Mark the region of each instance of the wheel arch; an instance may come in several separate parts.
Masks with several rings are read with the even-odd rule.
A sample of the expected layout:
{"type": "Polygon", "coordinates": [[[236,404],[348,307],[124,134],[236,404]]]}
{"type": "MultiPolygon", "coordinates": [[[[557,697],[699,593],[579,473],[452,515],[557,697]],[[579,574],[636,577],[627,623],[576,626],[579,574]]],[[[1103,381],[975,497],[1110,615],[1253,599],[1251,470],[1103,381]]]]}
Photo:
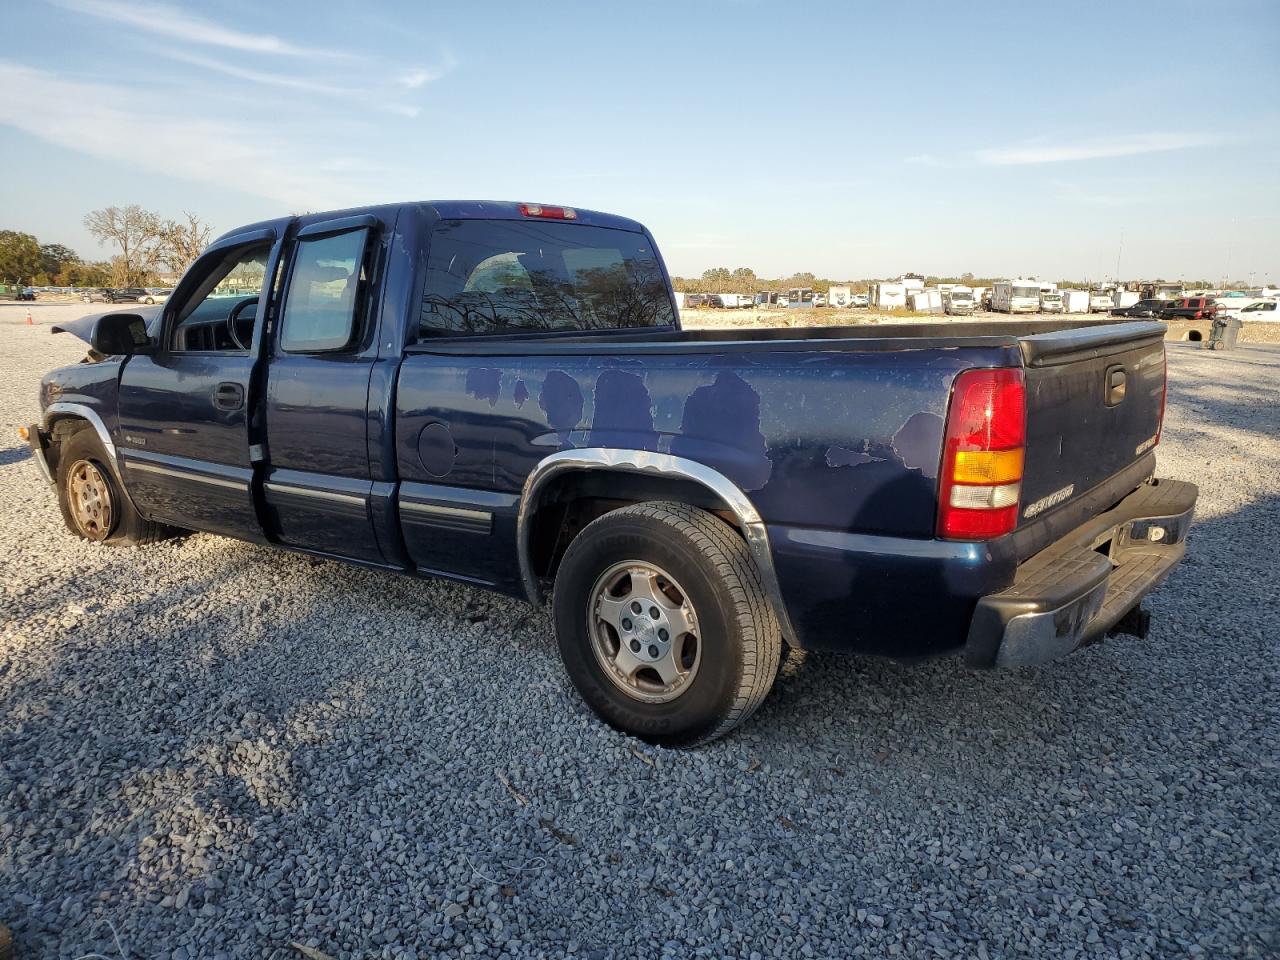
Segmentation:
{"type": "MultiPolygon", "coordinates": [[[[131,507],[135,506],[120,471],[116,447],[110,432],[98,411],[86,405],[72,402],[58,401],[48,405],[42,416],[42,432],[56,436],[60,433],[68,435],[82,429],[92,429],[103,449],[116,485],[131,507]],[[73,427],[74,423],[84,425],[73,427]]],[[[46,451],[52,473],[56,477],[60,457],[59,450],[60,442],[56,444],[51,442],[46,451]]]]}
{"type": "Polygon", "coordinates": [[[716,514],[740,532],[756,565],[771,606],[786,639],[795,639],[775,570],[767,528],[754,505],[738,485],[713,468],[686,458],[651,451],[608,448],[585,448],[557,452],[542,459],[525,480],[517,515],[517,545],[521,577],[528,600],[537,607],[545,601],[539,574],[539,559],[556,561],[555,548],[535,541],[540,512],[556,504],[570,504],[586,498],[617,505],[658,500],[673,500],[692,504],[716,514]],[[607,496],[597,494],[592,485],[603,477],[611,488],[607,496]]]}

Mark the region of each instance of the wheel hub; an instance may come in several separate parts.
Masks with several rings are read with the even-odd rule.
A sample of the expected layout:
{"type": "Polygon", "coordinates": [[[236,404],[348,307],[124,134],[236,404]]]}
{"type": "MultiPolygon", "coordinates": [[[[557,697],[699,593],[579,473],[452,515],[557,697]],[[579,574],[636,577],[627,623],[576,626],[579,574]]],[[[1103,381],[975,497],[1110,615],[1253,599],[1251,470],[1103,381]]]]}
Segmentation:
{"type": "Polygon", "coordinates": [[[667,702],[683,694],[695,675],[700,662],[701,646],[695,610],[684,591],[668,573],[645,561],[629,561],[613,565],[600,576],[592,590],[588,613],[588,627],[597,661],[610,680],[630,697],[649,703],[667,702]]]}
{"type": "Polygon", "coordinates": [[[82,460],[71,465],[68,476],[68,501],[72,515],[81,533],[89,540],[102,541],[110,534],[114,521],[112,491],[100,468],[92,461],[82,460]]]}

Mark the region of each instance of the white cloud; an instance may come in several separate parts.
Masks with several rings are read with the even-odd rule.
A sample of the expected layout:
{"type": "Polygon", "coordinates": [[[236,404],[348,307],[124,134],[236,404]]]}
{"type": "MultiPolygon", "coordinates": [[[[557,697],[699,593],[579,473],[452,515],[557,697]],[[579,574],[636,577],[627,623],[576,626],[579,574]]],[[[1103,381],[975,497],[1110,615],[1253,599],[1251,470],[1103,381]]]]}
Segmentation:
{"type": "Polygon", "coordinates": [[[934,155],[926,153],[921,153],[905,157],[903,162],[907,164],[935,167],[941,167],[945,165],[944,161],[934,155]]]}
{"type": "Polygon", "coordinates": [[[293,209],[327,209],[349,204],[365,187],[348,171],[341,176],[315,171],[306,152],[291,153],[275,145],[284,139],[263,136],[261,130],[170,110],[170,106],[136,90],[64,80],[53,74],[0,60],[0,123],[8,123],[31,135],[69,149],[134,167],[267,198],[293,209]],[[155,116],[170,116],[165,122],[154,123],[155,116]]]}
{"type": "Polygon", "coordinates": [[[156,50],[156,53],[172,59],[247,81],[306,92],[346,97],[358,95],[358,91],[348,88],[339,87],[299,77],[255,70],[241,67],[213,58],[187,52],[165,48],[156,50]]]}
{"type": "Polygon", "coordinates": [[[410,90],[418,88],[422,86],[430,80],[434,79],[429,71],[421,68],[417,68],[404,72],[398,79],[398,83],[403,87],[410,90]]]}
{"type": "Polygon", "coordinates": [[[244,32],[223,26],[174,6],[161,3],[128,3],[121,0],[52,0],[57,4],[74,11],[109,20],[141,30],[192,43],[228,48],[246,52],[284,55],[351,59],[351,54],[341,51],[299,46],[269,34],[244,32]]]}
{"type": "Polygon", "coordinates": [[[439,65],[432,67],[419,66],[403,71],[397,78],[396,82],[402,87],[407,90],[417,89],[428,83],[437,81],[457,67],[458,61],[452,54],[446,51],[439,65]]]}
{"type": "Polygon", "coordinates": [[[1218,138],[1208,135],[1153,133],[1144,133],[1105,138],[1086,139],[1072,143],[1054,143],[1041,140],[1003,147],[979,150],[975,155],[979,162],[990,165],[1020,165],[1053,163],[1108,158],[1176,150],[1209,145],[1218,142],[1218,138]]]}

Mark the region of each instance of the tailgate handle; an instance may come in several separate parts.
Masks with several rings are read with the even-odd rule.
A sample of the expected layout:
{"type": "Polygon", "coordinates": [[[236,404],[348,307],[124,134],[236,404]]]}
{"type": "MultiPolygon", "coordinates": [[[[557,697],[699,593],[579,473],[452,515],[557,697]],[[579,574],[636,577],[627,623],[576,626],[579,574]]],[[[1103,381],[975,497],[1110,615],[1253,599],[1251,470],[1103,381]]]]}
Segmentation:
{"type": "Polygon", "coordinates": [[[1124,400],[1126,390],[1127,376],[1123,366],[1114,365],[1106,369],[1105,384],[1106,388],[1105,399],[1106,406],[1111,407],[1116,406],[1124,400]]]}

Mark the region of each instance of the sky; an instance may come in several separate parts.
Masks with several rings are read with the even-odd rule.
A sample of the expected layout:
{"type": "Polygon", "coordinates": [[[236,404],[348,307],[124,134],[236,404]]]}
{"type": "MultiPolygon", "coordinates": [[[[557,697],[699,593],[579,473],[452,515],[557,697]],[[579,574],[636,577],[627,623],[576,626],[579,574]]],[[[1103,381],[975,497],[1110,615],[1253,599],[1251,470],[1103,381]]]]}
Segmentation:
{"type": "Polygon", "coordinates": [[[806,271],[834,279],[893,277],[901,273],[1089,279],[1131,278],[1280,280],[1280,2],[882,3],[722,0],[473,3],[208,0],[193,4],[126,0],[8,0],[0,72],[0,226],[69,245],[90,260],[107,257],[81,223],[89,209],[136,203],[172,218],[191,210],[221,231],[279,214],[419,199],[498,199],[563,204],[632,216],[650,226],[673,274],[689,276],[715,266],[749,266],[764,278],[806,271]]]}

